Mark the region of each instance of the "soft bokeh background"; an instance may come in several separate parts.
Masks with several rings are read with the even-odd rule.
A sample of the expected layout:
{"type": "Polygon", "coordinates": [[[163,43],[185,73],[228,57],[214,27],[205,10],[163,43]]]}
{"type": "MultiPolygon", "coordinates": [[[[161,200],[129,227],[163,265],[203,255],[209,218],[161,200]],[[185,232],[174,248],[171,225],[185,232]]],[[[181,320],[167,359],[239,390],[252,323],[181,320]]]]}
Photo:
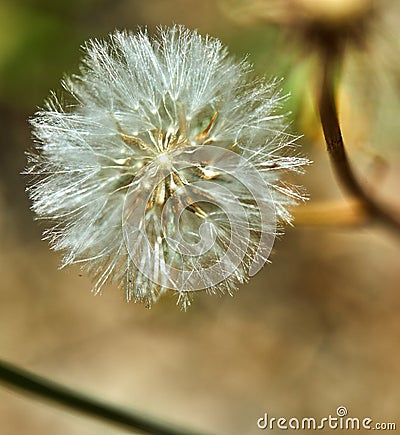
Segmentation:
{"type": "MultiPolygon", "coordinates": [[[[175,305],[175,298],[164,298],[150,310],[125,302],[123,293],[112,286],[105,289],[102,296],[91,295],[90,279],[77,268],[57,271],[59,256],[42,243],[38,222],[34,222],[24,190],[25,181],[20,174],[25,164],[24,151],[32,145],[28,120],[52,88],[57,88],[63,74],[76,71],[82,42],[89,37],[102,37],[116,28],[134,28],[145,25],[152,31],[159,24],[181,23],[220,38],[238,58],[248,53],[258,73],[286,77],[284,87],[294,95],[287,108],[293,112],[293,129],[303,134],[303,152],[315,162],[300,182],[307,186],[312,202],[343,198],[331,174],[314,106],[317,62],[308,56],[310,50],[300,38],[292,0],[252,0],[244,10],[238,0],[147,0],[94,0],[59,2],[47,0],[0,0],[0,357],[125,407],[214,434],[236,435],[257,434],[256,420],[266,412],[275,417],[327,416],[343,404],[351,417],[370,417],[377,421],[396,421],[399,428],[400,379],[400,237],[384,228],[297,225],[276,243],[270,263],[232,298],[197,295],[191,309],[184,314],[175,305]]],[[[368,29],[369,37],[361,51],[351,47],[344,66],[340,111],[346,139],[357,170],[375,193],[400,211],[399,86],[399,3],[384,0],[368,29]]],[[[78,435],[123,435],[123,431],[0,388],[0,434],[5,435],[78,435]]],[[[362,0],[347,0],[347,4],[362,5],[362,0]]],[[[344,2],[331,0],[334,10],[344,2]]]]}

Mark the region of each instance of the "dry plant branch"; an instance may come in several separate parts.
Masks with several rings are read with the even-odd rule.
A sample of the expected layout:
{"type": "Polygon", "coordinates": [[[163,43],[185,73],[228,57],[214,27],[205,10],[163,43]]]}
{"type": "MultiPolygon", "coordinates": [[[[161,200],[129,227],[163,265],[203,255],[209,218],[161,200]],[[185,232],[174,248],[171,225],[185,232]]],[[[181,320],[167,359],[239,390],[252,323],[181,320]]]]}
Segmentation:
{"type": "Polygon", "coordinates": [[[312,203],[307,203],[298,207],[293,211],[295,223],[296,226],[329,227],[350,227],[361,226],[367,224],[369,219],[368,214],[360,201],[356,199],[350,199],[345,201],[341,200],[335,201],[328,201],[312,203]]]}
{"type": "Polygon", "coordinates": [[[174,428],[161,423],[151,418],[147,417],[110,405],[98,400],[44,378],[0,360],[0,382],[14,389],[21,390],[26,393],[32,394],[46,400],[68,408],[122,427],[132,432],[157,435],[196,435],[193,431],[174,428]]]}
{"type": "Polygon", "coordinates": [[[376,200],[370,194],[358,180],[354,173],[346,152],[337,113],[337,108],[335,96],[335,77],[336,69],[339,64],[338,58],[340,50],[336,50],[327,43],[322,51],[322,79],[319,106],[320,117],[329,156],[339,183],[350,195],[359,200],[368,215],[370,219],[384,224],[400,232],[400,219],[390,211],[386,209],[376,200]]]}

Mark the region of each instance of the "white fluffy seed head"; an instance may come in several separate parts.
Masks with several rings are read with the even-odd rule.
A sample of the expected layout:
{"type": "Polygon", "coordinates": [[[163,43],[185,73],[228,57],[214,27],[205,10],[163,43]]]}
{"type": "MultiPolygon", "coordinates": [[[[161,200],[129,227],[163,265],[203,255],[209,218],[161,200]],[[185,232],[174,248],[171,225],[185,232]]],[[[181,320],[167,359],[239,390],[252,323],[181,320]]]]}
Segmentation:
{"type": "Polygon", "coordinates": [[[297,189],[280,180],[285,171],[300,171],[308,161],[295,155],[294,137],[287,133],[284,118],[277,112],[283,97],[276,83],[250,79],[251,67],[245,61],[236,63],[217,39],[204,37],[181,26],[160,28],[156,37],[150,38],[144,30],[135,34],[117,31],[106,41],[93,40],[87,43],[79,74],[65,78],[63,102],[53,94],[45,107],[31,120],[37,149],[29,155],[27,172],[33,176],[28,189],[36,215],[49,223],[45,234],[53,248],[64,253],[62,266],[79,263],[94,275],[96,293],[108,282],[113,280],[126,289],[127,298],[149,304],[169,289],[177,292],[185,308],[188,304],[190,291],[205,289],[211,293],[232,291],[260,268],[267,259],[272,246],[276,223],[291,220],[287,208],[302,197],[297,189]]]}

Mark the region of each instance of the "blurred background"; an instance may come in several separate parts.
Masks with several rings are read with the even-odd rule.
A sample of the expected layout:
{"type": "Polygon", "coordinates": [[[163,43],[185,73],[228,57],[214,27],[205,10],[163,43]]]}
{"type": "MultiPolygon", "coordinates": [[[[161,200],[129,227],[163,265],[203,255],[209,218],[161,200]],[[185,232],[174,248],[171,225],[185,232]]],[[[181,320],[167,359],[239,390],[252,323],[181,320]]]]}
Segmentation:
{"type": "MultiPolygon", "coordinates": [[[[285,108],[292,113],[292,130],[304,136],[299,140],[304,154],[314,161],[307,174],[293,181],[305,185],[310,195],[309,207],[321,201],[341,201],[345,200],[332,175],[314,105],[318,81],[318,57],[313,52],[308,30],[329,27],[349,38],[340,87],[340,115],[349,152],[357,173],[375,194],[392,207],[400,211],[400,125],[399,120],[400,4],[395,0],[247,0],[93,0],[58,2],[43,0],[0,0],[0,350],[2,358],[108,401],[196,429],[208,434],[242,435],[259,433],[255,422],[266,412],[275,417],[323,417],[335,413],[337,406],[347,406],[350,417],[369,417],[377,421],[397,421],[400,398],[400,237],[386,228],[344,225],[334,220],[316,227],[303,219],[276,242],[270,263],[232,298],[197,295],[190,310],[184,314],[175,305],[175,297],[164,298],[150,310],[125,301],[123,291],[108,286],[99,297],[92,294],[90,279],[77,268],[58,271],[60,255],[50,251],[41,238],[40,224],[34,221],[24,189],[25,150],[32,146],[28,121],[52,89],[58,89],[63,73],[76,73],[84,40],[93,37],[103,37],[115,29],[147,27],[151,33],[157,25],[179,23],[220,38],[238,59],[247,54],[257,73],[285,78],[282,87],[293,95],[285,108]]],[[[126,432],[0,388],[0,433],[6,435],[101,435],[118,435],[126,432]]]]}

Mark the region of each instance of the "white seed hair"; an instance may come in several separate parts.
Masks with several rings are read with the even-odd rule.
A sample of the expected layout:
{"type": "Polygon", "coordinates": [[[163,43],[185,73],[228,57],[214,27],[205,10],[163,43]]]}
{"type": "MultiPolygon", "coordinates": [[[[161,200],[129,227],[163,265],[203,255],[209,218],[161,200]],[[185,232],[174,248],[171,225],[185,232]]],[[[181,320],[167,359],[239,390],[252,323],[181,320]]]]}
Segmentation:
{"type": "MultiPolygon", "coordinates": [[[[287,132],[287,119],[279,113],[284,96],[279,88],[279,82],[251,78],[252,68],[246,61],[236,62],[217,39],[201,35],[182,26],[160,28],[152,39],[144,29],[135,34],[125,31],[115,31],[107,41],[91,40],[84,47],[85,54],[79,74],[64,78],[62,99],[52,94],[43,110],[38,111],[32,121],[36,149],[28,155],[27,173],[32,177],[28,189],[35,214],[48,223],[44,234],[52,248],[63,252],[62,267],[79,263],[94,276],[94,290],[98,293],[107,282],[116,282],[126,290],[127,298],[150,304],[169,288],[152,282],[131,261],[123,234],[123,208],[128,189],[135,188],[134,179],[139,173],[143,174],[159,156],[178,144],[182,147],[210,145],[232,150],[254,166],[270,189],[278,222],[290,222],[291,218],[288,208],[304,197],[300,189],[281,180],[286,171],[302,171],[308,160],[297,155],[295,137],[287,132]]],[[[199,168],[197,179],[206,179],[228,188],[246,208],[251,234],[250,247],[238,269],[229,277],[207,289],[210,293],[225,292],[232,293],[237,285],[248,280],[248,264],[256,246],[259,221],[254,201],[242,186],[224,178],[211,167],[199,168]]],[[[182,262],[181,267],[188,270],[202,266],[191,259],[178,258],[165,249],[162,226],[155,213],[148,213],[145,224],[153,230],[151,238],[157,257],[145,267],[162,275],[160,257],[167,263],[182,262]]],[[[203,218],[199,207],[183,223],[186,233],[195,240],[199,225],[191,222],[203,218]]],[[[221,240],[229,237],[229,225],[224,226],[223,214],[208,210],[208,219],[214,219],[220,231],[221,240]]],[[[175,187],[176,179],[172,177],[166,190],[154,187],[157,191],[155,201],[163,202],[175,187]]],[[[189,288],[180,288],[178,292],[180,302],[186,307],[190,303],[189,288]]],[[[217,258],[225,243],[219,242],[208,255],[217,258]]],[[[184,183],[196,180],[196,173],[192,171],[184,183]]],[[[176,230],[171,218],[171,234],[176,230]]],[[[186,176],[176,170],[178,179],[186,176]]]]}

